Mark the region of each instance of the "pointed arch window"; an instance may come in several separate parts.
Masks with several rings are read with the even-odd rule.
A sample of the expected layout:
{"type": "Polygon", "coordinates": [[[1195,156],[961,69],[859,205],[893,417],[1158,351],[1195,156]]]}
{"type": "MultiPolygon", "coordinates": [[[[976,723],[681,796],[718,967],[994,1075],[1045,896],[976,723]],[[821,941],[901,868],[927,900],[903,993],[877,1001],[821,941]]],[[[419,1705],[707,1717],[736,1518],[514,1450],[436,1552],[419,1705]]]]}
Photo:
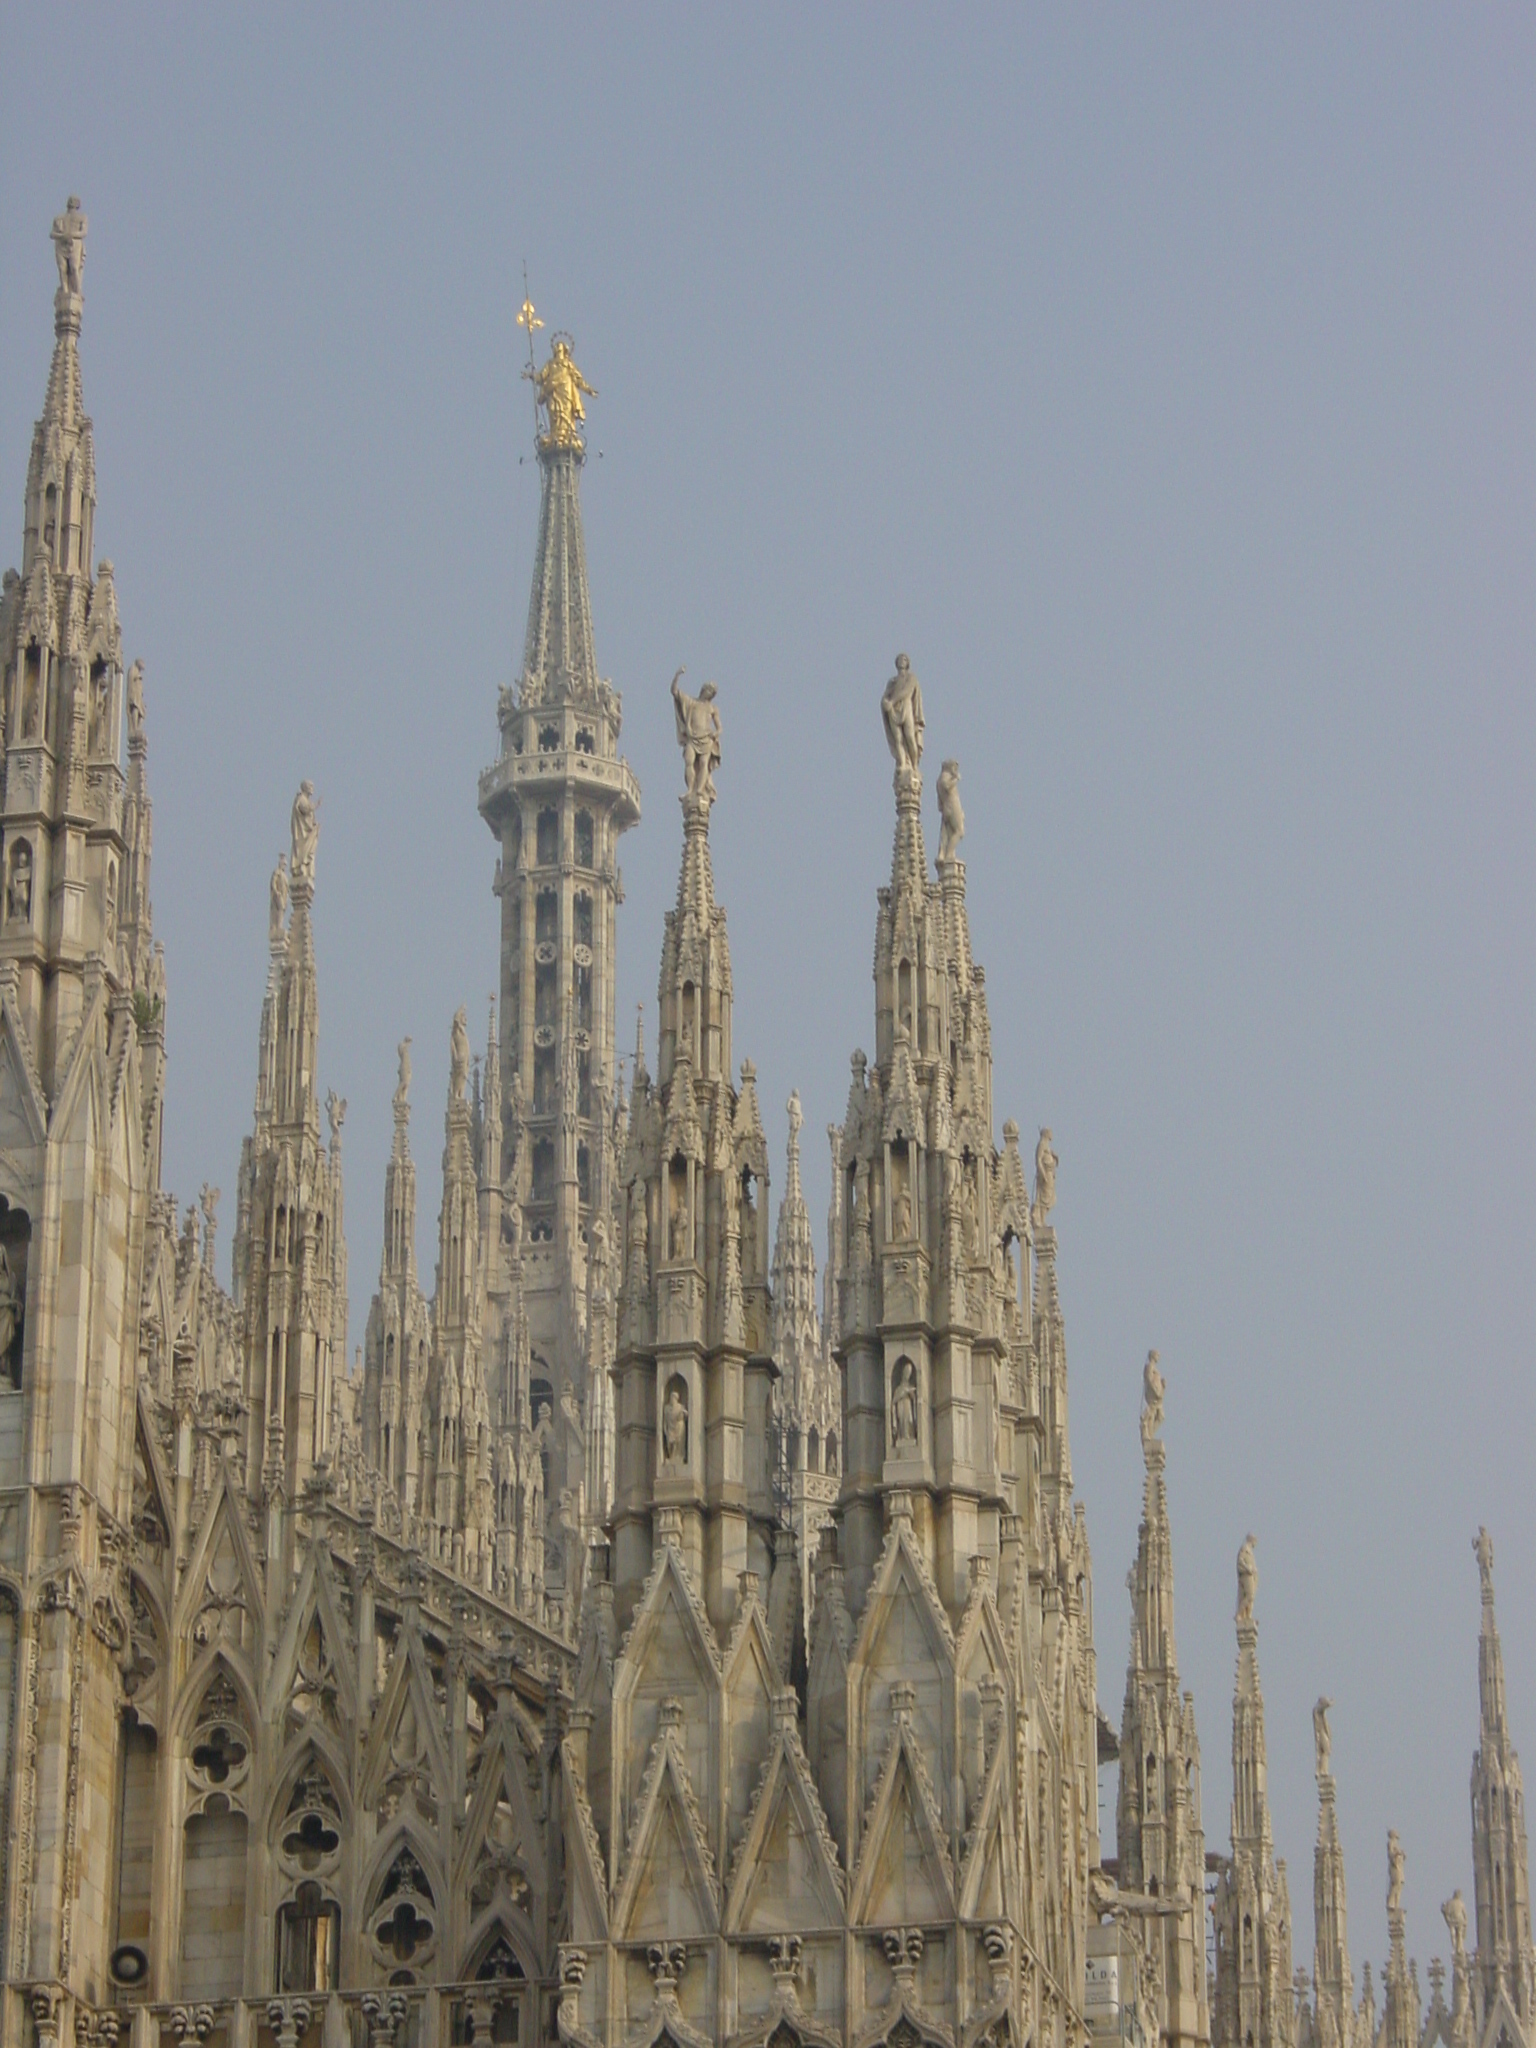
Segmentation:
{"type": "Polygon", "coordinates": [[[581,809],[575,815],[575,860],[578,865],[590,868],[595,865],[595,828],[593,816],[589,810],[581,809]]]}
{"type": "Polygon", "coordinates": [[[536,861],[541,866],[550,866],[558,863],[560,855],[560,824],[558,812],[553,808],[546,808],[538,814],[536,829],[536,861]]]}
{"type": "Polygon", "coordinates": [[[277,1979],[280,1993],[331,1991],[337,1988],[340,1950],[340,1910],[335,1901],[325,1898],[318,1882],[307,1881],[299,1885],[293,1897],[278,1910],[277,1979]]]}

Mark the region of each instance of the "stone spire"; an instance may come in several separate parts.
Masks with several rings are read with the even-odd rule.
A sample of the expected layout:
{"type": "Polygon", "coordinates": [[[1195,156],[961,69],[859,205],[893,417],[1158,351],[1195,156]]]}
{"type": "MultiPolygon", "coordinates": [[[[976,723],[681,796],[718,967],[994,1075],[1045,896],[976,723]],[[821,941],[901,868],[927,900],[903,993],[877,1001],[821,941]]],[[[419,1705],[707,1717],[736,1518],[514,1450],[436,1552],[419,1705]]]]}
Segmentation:
{"type": "Polygon", "coordinates": [[[1476,1921],[1475,1969],[1483,2013],[1488,2013],[1502,1990],[1527,2029],[1536,2015],[1536,1955],[1532,1945],[1528,1853],[1521,1770],[1508,1730],[1502,1650],[1495,1617],[1492,1538],[1481,1528],[1474,1543],[1481,1583],[1481,1622],[1478,1653],[1479,1739],[1471,1774],[1472,1841],[1476,1921]]]}
{"type": "Polygon", "coordinates": [[[800,1140],[803,1118],[798,1092],[789,1096],[786,1188],[779,1212],[772,1271],[772,1352],[780,1373],[775,1392],[779,1504],[793,1529],[800,1568],[802,1612],[810,1613],[813,1557],[836,1496],[841,1418],[837,1373],[825,1348],[822,1323],[817,1307],[817,1270],[810,1220],[801,1185],[800,1140]]]}
{"type": "Polygon", "coordinates": [[[1406,1913],[1403,1901],[1404,1876],[1406,1859],[1397,1831],[1389,1829],[1387,1841],[1388,1880],[1386,1901],[1389,1942],[1389,1953],[1384,1979],[1384,2017],[1380,2048],[1417,2048],[1421,2029],[1421,2003],[1415,1967],[1409,1963],[1406,1950],[1406,1913]]]}
{"type": "Polygon", "coordinates": [[[1253,1536],[1249,1535],[1238,1552],[1237,1659],[1232,1728],[1233,1796],[1231,1822],[1232,1855],[1224,1864],[1215,1904],[1217,1958],[1214,2039],[1224,2048],[1289,2048],[1295,2037],[1290,1909],[1284,1862],[1275,1860],[1267,1793],[1267,1759],[1263,1701],[1257,1658],[1258,1625],[1253,1611],[1258,1579],[1253,1536]]]}
{"type": "Polygon", "coordinates": [[[489,1586],[491,1566],[491,1471],[489,1417],[482,1366],[482,1267],[479,1227],[478,1178],[471,1139],[472,1112],[468,1089],[471,1055],[465,1010],[459,1009],[452,1022],[436,1279],[432,1318],[433,1348],[429,1382],[431,1486],[423,1495],[423,1511],[434,1522],[439,1554],[452,1559],[456,1571],[489,1586]]]}
{"type": "MultiPolygon", "coordinates": [[[[141,1027],[164,995],[163,966],[154,953],[148,918],[148,813],[144,765],[142,671],[135,665],[129,723],[138,744],[130,791],[121,760],[125,678],[112,565],[102,560],[91,575],[97,487],[92,427],[84,408],[79,356],[86,217],[73,196],[51,230],[60,281],[54,299],[54,348],[41,415],[35,425],[27,474],[21,571],[7,571],[0,595],[0,661],[4,759],[0,822],[0,967],[14,976],[14,998],[45,1098],[57,1095],[69,1059],[84,1049],[79,1027],[97,989],[135,993],[141,1027]]],[[[150,1043],[145,1133],[158,1163],[159,1041],[150,1043]]]]}
{"type": "MultiPolygon", "coordinates": [[[[254,1126],[242,1149],[234,1256],[235,1297],[243,1318],[249,1481],[276,1508],[293,1503],[316,1463],[330,1451],[333,1380],[346,1374],[346,1255],[343,1229],[340,1136],[347,1104],[332,1094],[326,1098],[331,1145],[321,1141],[318,1066],[319,995],[312,920],[319,811],[311,783],[304,781],[291,807],[291,857],[274,872],[269,919],[269,976],[263,1004],[254,1126]]],[[[275,1549],[282,1531],[275,1521],[269,1529],[269,1549],[275,1549]]]]}
{"type": "Polygon", "coordinates": [[[384,1235],[379,1287],[370,1309],[365,1342],[363,1418],[365,1456],[393,1494],[403,1516],[415,1515],[418,1500],[421,1418],[430,1343],[429,1311],[417,1279],[415,1244],[416,1216],[416,1171],[409,1144],[411,1041],[408,1037],[398,1045],[399,1076],[393,1100],[393,1138],[384,1183],[384,1235]]]}
{"type": "Polygon", "coordinates": [[[1353,2004],[1353,1978],[1347,1942],[1347,1899],[1344,1860],[1338,1829],[1334,1778],[1330,1770],[1331,1738],[1328,1717],[1332,1702],[1320,1697],[1313,1711],[1319,1814],[1314,1860],[1314,1991],[1318,2048],[1350,2048],[1356,2032],[1353,2004]]]}
{"type": "Polygon", "coordinates": [[[590,1343],[588,1253],[599,1217],[610,1244],[618,1235],[608,1125],[615,1074],[616,909],[624,894],[617,856],[619,836],[640,819],[638,783],[619,751],[620,695],[597,672],[578,481],[586,455],[579,428],[584,384],[564,337],[557,337],[549,362],[532,374],[548,428],[537,439],[542,497],[522,672],[499,696],[500,756],[479,780],[479,806],[501,852],[494,886],[501,903],[500,1080],[502,1095],[501,1166],[517,1189],[525,1265],[520,1292],[540,1395],[557,1420],[549,1445],[548,1513],[557,1516],[562,1501],[584,1501],[587,1540],[598,1535],[603,1502],[592,1498],[594,1476],[605,1486],[610,1454],[595,1442],[611,1356],[594,1363],[590,1343]]]}
{"type": "Polygon", "coordinates": [[[1124,1889],[1178,1902],[1178,1911],[1160,1919],[1161,1939],[1162,2035],[1169,2044],[1210,2039],[1204,1935],[1204,1836],[1201,1822],[1199,1750],[1192,1695],[1180,1691],[1175,1649],[1173,1559],[1164,1470],[1167,1453],[1161,1439],[1165,1388],[1156,1353],[1149,1353],[1144,1369],[1141,1435],[1146,1472],[1137,1557],[1129,1581],[1132,1597],[1131,1647],[1121,1728],[1117,1836],[1120,1884],[1124,1889]]]}
{"type": "Polygon", "coordinates": [[[618,1441],[611,1531],[616,1614],[625,1623],[649,1571],[663,1515],[715,1628],[725,1633],[739,1608],[743,1572],[769,1583],[775,1520],[769,1447],[769,1401],[773,1370],[768,1322],[767,1161],[751,1063],[743,1061],[739,1089],[732,1085],[732,980],[724,909],[715,902],[708,836],[721,729],[710,685],[695,699],[679,691],[680,671],[672,686],[678,737],[684,756],[684,841],[675,908],[667,916],[660,963],[657,1078],[645,1076],[639,1050],[621,1178],[626,1192],[616,1412],[618,1441]]]}

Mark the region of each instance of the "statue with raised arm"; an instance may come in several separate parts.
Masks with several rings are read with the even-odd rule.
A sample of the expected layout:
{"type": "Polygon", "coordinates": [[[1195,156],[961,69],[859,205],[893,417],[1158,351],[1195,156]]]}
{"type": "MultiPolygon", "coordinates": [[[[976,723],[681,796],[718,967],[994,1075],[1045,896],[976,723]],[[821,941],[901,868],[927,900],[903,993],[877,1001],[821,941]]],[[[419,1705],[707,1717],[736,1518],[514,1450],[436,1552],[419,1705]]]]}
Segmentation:
{"type": "Polygon", "coordinates": [[[916,772],[920,767],[923,746],[924,720],[920,684],[907,655],[901,652],[896,659],[896,672],[884,688],[881,701],[882,716],[889,747],[898,766],[916,772]]]}
{"type": "Polygon", "coordinates": [[[1041,1127],[1035,1158],[1035,1191],[1033,1205],[1033,1220],[1037,1228],[1042,1226],[1056,1204],[1056,1173],[1059,1161],[1052,1144],[1052,1134],[1049,1127],[1041,1127]]]}
{"type": "Polygon", "coordinates": [[[964,814],[959,795],[960,768],[957,761],[949,759],[942,764],[936,787],[941,827],[940,843],[937,858],[940,863],[953,860],[965,829],[964,814]]]}
{"type": "Polygon", "coordinates": [[[1254,1536],[1251,1532],[1245,1536],[1237,1557],[1238,1601],[1236,1616],[1238,1623],[1251,1623],[1254,1618],[1254,1606],[1258,1581],[1254,1536]]]}
{"type": "Polygon", "coordinates": [[[1316,1775],[1321,1778],[1327,1775],[1330,1767],[1331,1739],[1328,1717],[1333,1702],[1325,1696],[1320,1696],[1312,1711],[1315,1751],[1315,1765],[1316,1775]]]}
{"type": "Polygon", "coordinates": [[[453,1019],[450,1049],[450,1092],[453,1099],[464,1100],[471,1057],[465,1008],[460,1006],[453,1019]]]}
{"type": "Polygon", "coordinates": [[[281,854],[271,876],[269,899],[269,942],[275,942],[281,940],[288,903],[289,892],[286,855],[281,854]]]}
{"type": "Polygon", "coordinates": [[[716,795],[711,772],[721,761],[721,719],[715,706],[716,686],[707,680],[696,699],[681,691],[678,685],[686,669],[678,668],[671,685],[678,742],[684,753],[686,794],[691,797],[702,797],[712,803],[716,795]]]}
{"type": "Polygon", "coordinates": [[[523,373],[532,378],[538,403],[545,408],[548,423],[543,445],[555,448],[581,448],[580,429],[585,420],[582,396],[599,394],[585,379],[574,362],[569,339],[558,335],[553,339],[550,357],[541,370],[530,368],[523,373]]]}
{"type": "Polygon", "coordinates": [[[64,213],[54,219],[51,236],[55,248],[60,292],[76,296],[81,295],[84,254],[84,243],[88,225],[78,197],[71,195],[64,213]]]}
{"type": "Polygon", "coordinates": [[[318,838],[318,818],[313,783],[306,778],[301,783],[292,808],[291,827],[292,847],[290,873],[293,882],[313,880],[315,854],[318,838]]]}

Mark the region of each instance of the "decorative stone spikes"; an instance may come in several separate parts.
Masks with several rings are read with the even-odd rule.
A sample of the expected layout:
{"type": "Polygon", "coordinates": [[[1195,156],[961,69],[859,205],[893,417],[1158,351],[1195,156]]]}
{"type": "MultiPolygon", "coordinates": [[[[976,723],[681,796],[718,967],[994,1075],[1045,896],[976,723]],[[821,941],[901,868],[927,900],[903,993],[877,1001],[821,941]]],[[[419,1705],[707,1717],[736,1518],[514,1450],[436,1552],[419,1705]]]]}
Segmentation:
{"type": "Polygon", "coordinates": [[[1482,2007],[1490,2011],[1501,1989],[1527,2026],[1536,2016],[1536,1953],[1532,1947],[1528,1847],[1520,1763],[1509,1736],[1502,1651],[1496,1620],[1493,1581],[1494,1548],[1487,1529],[1480,1529],[1473,1545],[1480,1575],[1481,1617],[1478,1652],[1479,1740],[1473,1763],[1471,1789],[1477,1946],[1475,1961],[1482,2007]]]}
{"type": "Polygon", "coordinates": [[[578,479],[586,456],[580,443],[554,447],[541,439],[538,452],[541,472],[540,516],[523,663],[522,692],[526,703],[547,706],[567,698],[582,702],[596,701],[598,680],[578,479]]]}
{"type": "Polygon", "coordinates": [[[1328,1717],[1332,1702],[1321,1697],[1313,1710],[1319,1814],[1314,1860],[1314,1989],[1319,2037],[1324,2048],[1348,2048],[1353,2036],[1353,1979],[1347,1943],[1347,1893],[1343,1852],[1338,1830],[1334,1779],[1330,1769],[1331,1739],[1328,1717]]]}

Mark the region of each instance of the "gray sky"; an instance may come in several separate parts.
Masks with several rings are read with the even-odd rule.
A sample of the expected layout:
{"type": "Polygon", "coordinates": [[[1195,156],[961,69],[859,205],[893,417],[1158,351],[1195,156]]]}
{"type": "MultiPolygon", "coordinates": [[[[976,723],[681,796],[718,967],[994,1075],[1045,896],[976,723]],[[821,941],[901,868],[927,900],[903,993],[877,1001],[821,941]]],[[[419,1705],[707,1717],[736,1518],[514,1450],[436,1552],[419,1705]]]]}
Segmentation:
{"type": "Polygon", "coordinates": [[[26,454],[51,348],[51,217],[74,190],[90,214],[83,362],[99,462],[98,549],[114,557],[129,651],[145,658],[156,828],[155,911],[170,970],[167,1184],[225,1188],[224,1255],[254,1079],[269,875],[301,773],[323,796],[317,912],[324,1082],[345,1095],[354,1338],[376,1279],[396,1039],[414,1034],[422,1254],[430,1278],[450,1014],[495,986],[493,848],[473,799],[524,628],[538,483],[514,314],[522,275],[597,387],[584,491],[599,661],[621,690],[646,819],[625,844],[620,1042],[654,979],[680,842],[669,676],[717,677],[726,731],[712,846],[734,952],[737,1051],[756,1057],[781,1192],[785,1097],[803,1093],[813,1213],[826,1211],[825,1121],[842,1113],[850,1050],[871,1037],[874,890],[888,871],[892,794],[875,700],[900,646],[924,681],[930,762],[961,759],[973,938],[988,971],[999,1115],[1055,1130],[1076,1468],[1094,1548],[1102,1704],[1118,1725],[1140,1486],[1138,1371],[1149,1343],[1165,1364],[1181,1669],[1197,1700],[1209,1842],[1227,1842],[1235,1550],[1255,1530],[1273,1807],[1310,1967],[1311,1700],[1330,1692],[1357,1961],[1384,1954],[1385,1829],[1403,1833],[1412,1948],[1444,1952],[1438,1901],[1469,1882],[1467,1776],[1476,1731],[1477,1523],[1493,1530],[1514,1732],[1536,1764],[1536,1421],[1532,1393],[1536,440],[1532,417],[1536,26],[1527,10],[555,10],[58,10],[7,5],[0,153],[0,484],[18,557],[26,454]]]}

